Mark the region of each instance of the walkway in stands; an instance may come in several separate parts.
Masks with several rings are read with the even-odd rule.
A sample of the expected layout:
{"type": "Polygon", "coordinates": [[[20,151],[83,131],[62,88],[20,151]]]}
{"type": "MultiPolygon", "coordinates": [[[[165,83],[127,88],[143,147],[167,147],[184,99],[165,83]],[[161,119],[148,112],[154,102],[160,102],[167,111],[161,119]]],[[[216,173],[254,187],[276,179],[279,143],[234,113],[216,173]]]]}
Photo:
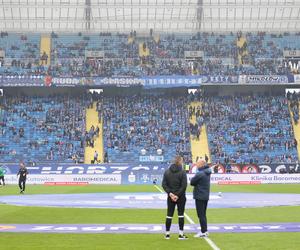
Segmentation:
{"type": "MultiPolygon", "coordinates": [[[[59,207],[92,208],[114,208],[159,209],[165,209],[166,205],[166,194],[154,193],[86,193],[82,194],[54,194],[26,195],[0,196],[0,203],[5,204],[22,206],[59,207]]],[[[279,206],[296,206],[300,205],[300,194],[253,193],[224,193],[222,194],[211,194],[209,204],[209,208],[235,208],[256,207],[279,206]]],[[[195,207],[194,201],[191,193],[187,193],[186,209],[194,209],[195,207]]]]}
{"type": "MultiPolygon", "coordinates": [[[[25,233],[23,232],[32,233],[95,233],[99,234],[110,233],[124,233],[128,234],[131,233],[135,234],[140,233],[145,234],[163,234],[165,230],[165,226],[161,224],[0,224],[0,232],[25,233]]],[[[252,223],[242,224],[238,223],[234,224],[208,224],[208,230],[211,233],[246,233],[269,232],[300,232],[300,222],[295,222],[293,223],[252,223]]],[[[193,224],[185,224],[184,229],[186,233],[197,233],[200,229],[199,225],[193,224]]],[[[178,225],[174,224],[171,228],[171,233],[178,233],[178,225]]]]}
{"type": "Polygon", "coordinates": [[[300,125],[299,121],[298,124],[295,124],[293,117],[293,114],[290,109],[290,104],[289,107],[290,113],[292,125],[293,126],[294,136],[298,143],[297,147],[298,157],[300,160],[300,125]]]}
{"type": "MultiPolygon", "coordinates": [[[[238,60],[240,65],[244,64],[243,59],[242,61],[243,56],[247,56],[248,55],[248,51],[246,47],[246,50],[239,50],[238,53],[238,60]]],[[[247,44],[247,40],[246,37],[239,37],[241,38],[237,40],[236,44],[239,49],[243,48],[244,45],[247,44]]]]}
{"type": "Polygon", "coordinates": [[[94,152],[97,151],[98,153],[98,160],[102,162],[104,157],[103,152],[103,123],[98,121],[98,113],[96,109],[96,103],[94,103],[92,108],[90,108],[86,109],[86,129],[88,132],[93,125],[96,129],[98,125],[100,129],[99,137],[95,138],[94,144],[94,148],[89,147],[85,147],[85,162],[86,164],[90,164],[94,157],[94,152]]]}
{"type": "MultiPolygon", "coordinates": [[[[190,137],[191,145],[191,149],[193,162],[195,162],[196,159],[198,155],[198,157],[203,157],[203,159],[206,154],[209,158],[208,162],[210,162],[210,155],[208,139],[206,127],[206,125],[204,124],[201,129],[200,139],[198,140],[192,136],[190,137]]],[[[195,107],[199,106],[202,107],[202,102],[192,102],[190,105],[190,106],[195,107]]],[[[195,124],[196,122],[196,116],[195,118],[194,114],[190,120],[191,123],[195,124]]]]}
{"type": "MultiPolygon", "coordinates": [[[[41,55],[45,52],[47,54],[48,58],[46,65],[49,66],[51,61],[51,39],[50,35],[42,35],[40,43],[40,55],[41,55]]],[[[41,60],[40,63],[41,64],[42,64],[41,60]]]]}
{"type": "Polygon", "coordinates": [[[142,57],[146,57],[150,55],[150,53],[149,48],[145,47],[145,48],[143,47],[144,43],[139,43],[139,56],[142,57]]]}

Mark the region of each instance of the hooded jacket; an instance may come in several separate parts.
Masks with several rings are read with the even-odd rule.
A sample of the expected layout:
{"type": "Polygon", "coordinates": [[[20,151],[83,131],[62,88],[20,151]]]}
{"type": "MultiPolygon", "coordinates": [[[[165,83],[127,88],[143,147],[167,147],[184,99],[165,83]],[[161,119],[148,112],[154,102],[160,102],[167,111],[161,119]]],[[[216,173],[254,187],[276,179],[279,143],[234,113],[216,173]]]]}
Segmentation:
{"type": "Polygon", "coordinates": [[[187,187],[187,178],[186,173],[183,169],[182,166],[177,166],[179,165],[172,164],[164,173],[162,184],[162,186],[166,193],[172,193],[178,196],[178,197],[185,196],[185,192],[187,187]]]}
{"type": "Polygon", "coordinates": [[[209,166],[208,167],[207,165],[202,168],[198,170],[198,171],[195,175],[191,180],[191,185],[194,186],[193,194],[193,198],[197,200],[209,200],[210,186],[210,177],[212,172],[209,166]]]}

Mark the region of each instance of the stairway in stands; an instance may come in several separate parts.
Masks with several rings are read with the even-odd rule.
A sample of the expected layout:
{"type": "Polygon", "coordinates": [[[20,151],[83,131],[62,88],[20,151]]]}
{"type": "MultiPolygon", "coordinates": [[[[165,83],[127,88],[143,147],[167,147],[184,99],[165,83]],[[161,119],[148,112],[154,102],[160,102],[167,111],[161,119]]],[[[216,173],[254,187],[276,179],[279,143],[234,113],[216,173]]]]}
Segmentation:
{"type": "Polygon", "coordinates": [[[298,143],[297,148],[298,155],[298,159],[300,159],[300,121],[298,121],[298,124],[295,124],[293,117],[293,114],[290,109],[290,105],[289,108],[291,119],[292,124],[294,133],[294,136],[298,143]]]}
{"type": "MultiPolygon", "coordinates": [[[[192,136],[190,136],[191,148],[193,162],[195,162],[195,161],[197,157],[201,157],[204,158],[206,154],[207,155],[209,159],[208,162],[211,162],[211,160],[209,148],[208,138],[207,134],[206,125],[204,124],[201,128],[201,130],[200,139],[198,140],[192,136]]],[[[202,102],[191,102],[190,105],[191,106],[193,107],[202,106],[202,102]]],[[[196,124],[196,118],[194,114],[190,119],[190,123],[196,124]]]]}
{"type": "MultiPolygon", "coordinates": [[[[40,56],[42,56],[44,52],[48,55],[48,57],[47,64],[45,65],[49,66],[51,61],[51,36],[49,35],[43,35],[41,36],[40,47],[40,56]]],[[[40,64],[42,64],[42,62],[40,59],[40,64]]]]}
{"type": "Polygon", "coordinates": [[[97,151],[98,153],[98,158],[102,163],[104,158],[103,149],[103,123],[101,120],[100,124],[98,118],[98,113],[96,109],[96,103],[93,103],[93,107],[91,108],[87,108],[86,111],[86,130],[89,131],[93,124],[95,128],[99,127],[100,129],[99,137],[95,137],[94,146],[94,148],[90,147],[85,147],[85,162],[86,164],[90,164],[94,157],[94,152],[97,151]]]}
{"type": "Polygon", "coordinates": [[[243,36],[238,39],[237,38],[236,44],[239,49],[238,54],[238,61],[240,65],[245,64],[249,63],[245,59],[247,55],[248,57],[247,40],[247,39],[243,36]]]}
{"type": "Polygon", "coordinates": [[[143,43],[139,43],[139,56],[142,57],[146,57],[150,55],[150,53],[149,49],[144,41],[143,43]]]}

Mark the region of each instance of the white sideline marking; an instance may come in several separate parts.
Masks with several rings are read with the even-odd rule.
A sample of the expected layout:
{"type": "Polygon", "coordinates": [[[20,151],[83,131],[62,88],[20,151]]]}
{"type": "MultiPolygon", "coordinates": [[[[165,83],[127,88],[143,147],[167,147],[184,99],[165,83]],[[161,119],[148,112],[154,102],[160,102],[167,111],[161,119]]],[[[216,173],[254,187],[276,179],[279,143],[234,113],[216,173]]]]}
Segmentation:
{"type": "MultiPolygon", "coordinates": [[[[220,249],[210,238],[206,237],[202,238],[208,243],[213,250],[220,250],[220,249]]],[[[184,215],[191,225],[192,224],[196,224],[185,212],[184,215]]],[[[164,193],[164,192],[159,186],[155,185],[154,186],[155,188],[162,193],[164,193]]]]}

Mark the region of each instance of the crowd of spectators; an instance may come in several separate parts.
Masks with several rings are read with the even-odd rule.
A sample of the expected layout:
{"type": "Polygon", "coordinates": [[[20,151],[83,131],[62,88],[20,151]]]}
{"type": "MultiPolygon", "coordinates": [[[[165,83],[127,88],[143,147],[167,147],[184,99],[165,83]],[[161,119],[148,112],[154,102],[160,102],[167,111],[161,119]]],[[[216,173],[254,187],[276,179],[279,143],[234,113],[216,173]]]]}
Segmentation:
{"type": "Polygon", "coordinates": [[[290,110],[291,110],[294,122],[296,123],[294,124],[298,124],[299,118],[299,106],[300,94],[295,92],[289,92],[291,91],[287,92],[287,98],[289,101],[290,110]]]}
{"type": "Polygon", "coordinates": [[[288,163],[297,161],[297,142],[294,138],[293,129],[291,123],[287,100],[284,96],[252,95],[237,95],[233,96],[222,96],[206,97],[204,107],[203,118],[207,127],[210,150],[213,162],[220,162],[224,163],[226,158],[235,163],[276,163],[283,162],[288,163]]]}
{"type": "Polygon", "coordinates": [[[40,35],[38,34],[24,35],[4,32],[0,32],[0,50],[4,51],[4,57],[0,59],[1,61],[0,74],[5,75],[28,75],[43,74],[45,73],[45,69],[39,67],[40,49],[40,35]]]}
{"type": "Polygon", "coordinates": [[[51,64],[47,67],[44,62],[48,61],[48,55],[40,54],[38,35],[34,35],[35,39],[30,39],[28,35],[12,35],[5,33],[0,37],[0,48],[6,51],[5,60],[0,64],[5,66],[0,68],[0,74],[5,75],[50,75],[54,77],[90,77],[133,76],[131,77],[162,75],[217,75],[236,76],[245,74],[254,75],[286,75],[291,73],[291,69],[287,66],[283,56],[283,49],[300,49],[299,33],[294,34],[286,33],[277,35],[258,32],[257,33],[235,34],[231,33],[225,34],[204,33],[190,34],[177,34],[152,36],[140,39],[135,35],[103,33],[99,35],[90,35],[76,34],[70,35],[56,34],[52,36],[51,64]],[[239,63],[238,56],[242,48],[237,47],[237,40],[242,36],[246,39],[247,49],[246,59],[239,63]],[[195,58],[192,62],[185,59],[185,51],[202,51],[204,56],[200,58],[195,58]],[[95,58],[86,57],[86,51],[103,51],[103,57],[95,58]],[[149,55],[139,56],[139,43],[149,50],[149,55]],[[6,41],[9,36],[13,37],[16,42],[11,44],[6,41]]]}
{"type": "Polygon", "coordinates": [[[84,155],[85,129],[85,113],[86,99],[81,96],[73,96],[60,95],[48,97],[34,97],[24,96],[4,97],[1,106],[2,111],[0,127],[1,131],[1,160],[9,162],[15,162],[19,160],[38,161],[83,162],[84,155]]]}
{"type": "Polygon", "coordinates": [[[107,151],[108,160],[114,162],[119,162],[138,161],[140,155],[155,156],[159,155],[164,157],[164,161],[170,161],[174,155],[179,154],[183,156],[187,162],[191,162],[191,156],[189,132],[189,122],[187,108],[187,98],[184,96],[176,96],[156,94],[141,94],[130,96],[121,96],[105,97],[103,100],[103,113],[102,113],[104,124],[104,146],[107,151]]]}

